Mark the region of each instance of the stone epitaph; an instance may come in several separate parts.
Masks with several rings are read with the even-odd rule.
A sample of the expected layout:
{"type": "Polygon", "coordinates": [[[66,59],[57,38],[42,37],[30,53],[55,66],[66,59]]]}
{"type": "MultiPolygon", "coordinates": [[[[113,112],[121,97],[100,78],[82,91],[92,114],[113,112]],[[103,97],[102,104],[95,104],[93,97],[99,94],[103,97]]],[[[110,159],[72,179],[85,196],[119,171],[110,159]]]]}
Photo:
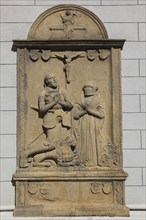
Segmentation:
{"type": "Polygon", "coordinates": [[[33,24],[28,34],[28,40],[14,40],[12,50],[17,52],[17,61],[18,69],[17,76],[18,80],[17,105],[17,169],[13,176],[13,180],[16,190],[16,206],[14,212],[14,216],[91,216],[95,215],[100,216],[129,216],[129,210],[125,205],[125,182],[127,175],[123,170],[122,141],[121,100],[120,54],[125,40],[115,39],[108,39],[108,35],[104,26],[98,17],[86,9],[75,5],[59,5],[48,10],[39,16],[33,24]]]}

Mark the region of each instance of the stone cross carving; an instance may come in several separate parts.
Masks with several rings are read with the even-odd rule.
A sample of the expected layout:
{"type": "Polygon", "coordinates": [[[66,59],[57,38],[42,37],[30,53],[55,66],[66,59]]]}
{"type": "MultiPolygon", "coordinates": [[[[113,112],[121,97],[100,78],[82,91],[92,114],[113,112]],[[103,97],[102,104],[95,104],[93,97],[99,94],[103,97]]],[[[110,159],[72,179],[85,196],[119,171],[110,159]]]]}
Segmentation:
{"type": "Polygon", "coordinates": [[[76,13],[75,11],[67,10],[64,15],[61,15],[62,23],[64,25],[58,25],[50,27],[51,33],[51,38],[54,38],[53,33],[53,31],[57,31],[58,30],[63,32],[63,39],[71,39],[72,37],[72,33],[75,31],[81,31],[86,30],[86,26],[85,28],[82,24],[75,24],[74,17],[78,15],[76,13]]]}

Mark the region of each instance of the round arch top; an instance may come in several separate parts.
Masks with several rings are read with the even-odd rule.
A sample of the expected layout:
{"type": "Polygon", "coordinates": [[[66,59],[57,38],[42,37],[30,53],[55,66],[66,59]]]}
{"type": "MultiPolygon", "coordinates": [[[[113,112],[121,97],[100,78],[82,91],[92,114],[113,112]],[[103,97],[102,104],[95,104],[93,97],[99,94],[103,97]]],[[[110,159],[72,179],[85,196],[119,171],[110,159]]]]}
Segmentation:
{"type": "Polygon", "coordinates": [[[74,5],[59,5],[47,10],[40,15],[35,21],[32,25],[29,31],[28,36],[28,40],[83,40],[91,40],[104,39],[108,39],[108,35],[104,25],[101,21],[95,14],[88,10],[80,6],[74,5]]]}

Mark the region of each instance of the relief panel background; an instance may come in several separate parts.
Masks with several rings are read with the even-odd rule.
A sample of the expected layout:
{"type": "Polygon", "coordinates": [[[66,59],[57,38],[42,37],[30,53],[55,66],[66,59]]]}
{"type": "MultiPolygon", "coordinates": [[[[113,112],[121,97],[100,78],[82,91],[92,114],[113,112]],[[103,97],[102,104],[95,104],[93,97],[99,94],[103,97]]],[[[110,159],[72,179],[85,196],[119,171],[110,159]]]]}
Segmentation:
{"type": "Polygon", "coordinates": [[[66,90],[69,97],[72,103],[75,104],[75,102],[80,102],[81,96],[83,93],[82,89],[83,85],[89,81],[94,81],[97,85],[102,98],[105,104],[105,120],[103,125],[105,136],[111,137],[112,124],[110,123],[112,120],[112,115],[111,111],[112,101],[110,94],[110,89],[111,91],[110,85],[113,83],[110,81],[111,73],[111,68],[109,62],[111,57],[108,57],[105,61],[101,61],[97,56],[94,61],[90,61],[87,59],[86,52],[82,51],[70,52],[67,53],[71,56],[75,56],[77,54],[81,54],[82,57],[80,57],[75,60],[71,62],[71,68],[70,77],[71,81],[70,84],[66,84],[65,79],[65,74],[63,70],[64,67],[63,62],[54,57],[56,53],[59,56],[64,56],[64,52],[51,52],[52,58],[47,62],[45,62],[40,59],[34,62],[29,58],[29,53],[26,49],[26,54],[28,62],[29,62],[28,66],[26,70],[28,75],[27,76],[26,97],[27,107],[27,111],[26,120],[27,118],[26,128],[28,144],[34,140],[38,136],[42,133],[42,121],[41,117],[38,121],[38,112],[32,109],[32,107],[38,109],[38,97],[42,91],[44,87],[43,88],[43,83],[45,74],[49,72],[54,74],[60,88],[66,90]]]}

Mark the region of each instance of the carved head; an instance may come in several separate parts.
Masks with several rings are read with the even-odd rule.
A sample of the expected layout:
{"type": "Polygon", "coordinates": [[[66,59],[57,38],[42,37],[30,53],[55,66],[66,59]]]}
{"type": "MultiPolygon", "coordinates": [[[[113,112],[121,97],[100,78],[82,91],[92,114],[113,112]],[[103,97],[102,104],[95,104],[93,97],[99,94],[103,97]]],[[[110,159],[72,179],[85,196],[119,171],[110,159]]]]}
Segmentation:
{"type": "Polygon", "coordinates": [[[65,13],[68,17],[71,13],[68,9],[65,13]]]}
{"type": "Polygon", "coordinates": [[[95,95],[98,89],[97,85],[94,83],[96,82],[90,81],[88,82],[84,85],[82,89],[83,89],[84,94],[85,98],[87,96],[91,96],[95,95]]]}
{"type": "Polygon", "coordinates": [[[50,87],[55,89],[56,87],[57,89],[57,83],[55,77],[55,75],[51,73],[49,73],[45,75],[44,80],[44,86],[50,87]]]}
{"type": "Polygon", "coordinates": [[[64,58],[66,59],[70,56],[68,54],[64,54],[64,58]]]}

